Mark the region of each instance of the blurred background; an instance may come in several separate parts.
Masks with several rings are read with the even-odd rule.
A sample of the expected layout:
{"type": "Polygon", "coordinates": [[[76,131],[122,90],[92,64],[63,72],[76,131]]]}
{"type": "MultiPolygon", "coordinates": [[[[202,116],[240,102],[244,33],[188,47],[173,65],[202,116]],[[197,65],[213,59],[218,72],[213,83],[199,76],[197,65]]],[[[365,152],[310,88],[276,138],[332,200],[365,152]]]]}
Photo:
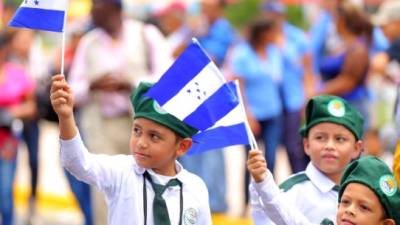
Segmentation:
{"type": "MultiPolygon", "coordinates": [[[[247,104],[253,131],[266,151],[269,168],[274,172],[276,181],[280,183],[293,173],[304,169],[309,160],[303,151],[300,137],[297,133],[304,117],[303,110],[307,99],[317,94],[330,93],[346,98],[362,111],[366,120],[364,153],[381,157],[391,166],[397,135],[394,119],[400,74],[399,64],[386,55],[392,41],[383,27],[374,25],[372,18],[377,13],[381,0],[351,0],[351,4],[367,16],[347,19],[355,26],[347,26],[340,23],[340,15],[337,10],[341,0],[225,0],[122,0],[121,7],[122,21],[118,20],[118,12],[105,12],[101,14],[109,23],[100,20],[92,8],[92,0],[70,0],[66,28],[65,73],[77,96],[76,114],[81,131],[90,148],[96,149],[98,145],[109,146],[108,143],[95,143],[102,139],[113,139],[117,131],[127,140],[113,140],[126,151],[105,152],[106,154],[129,153],[127,142],[131,124],[122,119],[131,118],[130,110],[123,107],[118,111],[107,111],[98,95],[107,91],[99,88],[100,77],[104,75],[118,76],[122,84],[116,89],[121,89],[127,82],[132,89],[140,80],[156,80],[193,37],[197,37],[210,56],[228,79],[239,79],[247,99],[254,95],[264,103],[253,104],[251,99],[247,104]],[[275,46],[278,50],[267,57],[260,65],[250,63],[247,59],[257,59],[242,46],[261,46],[275,46]],[[245,76],[251,77],[255,70],[269,78],[267,91],[245,76]],[[108,35],[112,38],[102,47],[90,42],[89,35],[100,39],[108,35]],[[358,47],[367,49],[367,53],[360,58],[346,59],[358,47]],[[114,127],[108,134],[103,127],[114,127]],[[96,29],[105,30],[104,34],[95,33],[96,29]],[[340,79],[344,76],[352,78],[340,79]]],[[[61,34],[57,33],[8,28],[7,24],[22,0],[0,0],[0,72],[0,120],[8,118],[10,129],[17,143],[9,155],[3,156],[1,163],[10,167],[2,172],[0,186],[12,185],[13,212],[14,224],[52,225],[65,224],[106,224],[104,207],[97,203],[98,196],[91,189],[67,174],[60,165],[57,120],[49,104],[48,95],[51,76],[60,72],[61,62],[61,34]],[[3,84],[7,71],[20,77],[10,88],[19,91],[18,101],[9,103],[7,93],[11,89],[3,84]]],[[[243,145],[208,152],[199,156],[188,156],[181,159],[184,167],[202,177],[209,188],[213,223],[218,225],[243,224],[252,224],[248,208],[247,189],[248,176],[245,171],[246,149],[243,145]]],[[[0,201],[6,201],[3,194],[0,201]]]]}

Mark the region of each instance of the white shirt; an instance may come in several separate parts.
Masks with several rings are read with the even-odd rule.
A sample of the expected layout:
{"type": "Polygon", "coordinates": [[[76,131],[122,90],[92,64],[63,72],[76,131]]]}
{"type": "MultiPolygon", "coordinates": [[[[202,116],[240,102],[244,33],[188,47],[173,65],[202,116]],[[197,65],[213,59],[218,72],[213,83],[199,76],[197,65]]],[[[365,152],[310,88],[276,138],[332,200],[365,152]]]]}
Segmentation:
{"type": "MultiPolygon", "coordinates": [[[[134,225],[144,225],[143,178],[143,174],[146,170],[137,165],[133,157],[128,155],[117,155],[113,156],[103,155],[97,155],[89,153],[83,143],[79,134],[71,140],[60,140],[61,148],[61,164],[78,179],[91,185],[95,186],[105,194],[107,204],[109,209],[108,224],[113,225],[121,225],[125,224],[134,225]]],[[[211,225],[211,215],[208,200],[208,191],[203,181],[195,175],[187,171],[176,161],[178,172],[176,176],[168,179],[164,176],[157,175],[153,170],[148,170],[152,178],[155,183],[165,184],[169,179],[176,178],[182,182],[183,194],[183,206],[182,225],[211,225]]],[[[180,186],[168,187],[163,196],[166,202],[171,222],[172,225],[179,225],[180,201],[180,186]]],[[[154,225],[152,208],[154,193],[150,183],[146,181],[147,197],[147,225],[154,225]]]]}
{"type": "Polygon", "coordinates": [[[277,224],[285,224],[289,225],[300,224],[320,224],[324,219],[328,219],[332,221],[336,221],[336,216],[338,204],[338,192],[333,190],[335,183],[328,178],[322,173],[310,162],[305,171],[305,173],[309,179],[300,183],[295,184],[292,188],[285,192],[279,190],[278,186],[274,182],[272,174],[269,172],[267,179],[259,183],[251,182],[250,189],[250,194],[253,219],[256,225],[274,224],[273,221],[277,224]]]}

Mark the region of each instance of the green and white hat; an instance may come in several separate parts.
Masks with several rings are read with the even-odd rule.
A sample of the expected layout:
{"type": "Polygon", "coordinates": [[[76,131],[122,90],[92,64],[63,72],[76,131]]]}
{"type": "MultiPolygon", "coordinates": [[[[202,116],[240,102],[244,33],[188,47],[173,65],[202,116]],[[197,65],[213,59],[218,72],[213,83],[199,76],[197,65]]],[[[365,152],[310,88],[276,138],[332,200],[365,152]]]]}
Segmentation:
{"type": "Polygon", "coordinates": [[[351,183],[359,183],[364,185],[371,189],[378,197],[386,213],[387,217],[395,220],[396,224],[400,224],[400,191],[397,183],[391,171],[388,167],[385,162],[374,156],[366,156],[354,161],[347,166],[342,176],[339,191],[339,203],[347,185],[351,183]]]}
{"type": "Polygon", "coordinates": [[[349,103],[345,100],[339,97],[330,95],[323,95],[314,97],[307,103],[306,110],[306,119],[305,124],[300,130],[300,134],[304,137],[308,135],[309,129],[318,124],[324,122],[329,122],[337,124],[342,125],[351,131],[355,136],[357,140],[361,139],[363,135],[363,130],[364,120],[360,112],[356,109],[349,103]]]}
{"type": "Polygon", "coordinates": [[[134,118],[145,118],[151,120],[169,128],[180,136],[185,138],[187,137],[191,137],[198,132],[198,130],[185,123],[174,116],[170,114],[163,110],[160,106],[155,100],[151,98],[146,96],[145,93],[154,85],[151,83],[141,82],[135,89],[131,95],[131,101],[134,111],[134,118]]]}

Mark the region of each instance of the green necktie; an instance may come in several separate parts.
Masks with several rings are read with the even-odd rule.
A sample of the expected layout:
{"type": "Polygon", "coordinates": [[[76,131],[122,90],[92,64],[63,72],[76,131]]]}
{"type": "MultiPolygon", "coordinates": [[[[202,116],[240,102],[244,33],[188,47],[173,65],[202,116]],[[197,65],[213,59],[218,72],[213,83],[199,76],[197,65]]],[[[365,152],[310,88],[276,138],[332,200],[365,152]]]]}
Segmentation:
{"type": "Polygon", "coordinates": [[[162,196],[162,195],[167,188],[172,186],[176,186],[179,185],[182,189],[181,184],[181,182],[177,179],[171,179],[166,185],[162,185],[154,183],[152,179],[148,173],[146,172],[148,174],[145,174],[146,178],[148,179],[151,184],[155,194],[153,204],[153,212],[154,224],[157,225],[171,225],[171,224],[166,203],[162,196]]]}
{"type": "Polygon", "coordinates": [[[334,224],[331,220],[327,219],[325,219],[319,224],[322,225],[334,225],[334,224]]]}

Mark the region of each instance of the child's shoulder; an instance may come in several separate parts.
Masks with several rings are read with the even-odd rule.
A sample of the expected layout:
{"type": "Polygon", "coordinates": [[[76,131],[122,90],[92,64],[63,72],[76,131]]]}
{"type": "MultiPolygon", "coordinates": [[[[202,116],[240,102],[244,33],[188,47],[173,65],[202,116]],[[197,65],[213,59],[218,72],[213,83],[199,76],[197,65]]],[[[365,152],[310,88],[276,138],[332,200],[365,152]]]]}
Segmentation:
{"type": "Polygon", "coordinates": [[[206,190],[207,192],[207,188],[203,180],[197,175],[193,173],[186,170],[187,169],[182,169],[180,177],[182,182],[184,186],[188,187],[189,191],[191,188],[194,192],[195,190],[199,191],[203,191],[206,190]]]}
{"type": "Polygon", "coordinates": [[[310,179],[305,172],[306,171],[303,171],[292,175],[282,183],[279,185],[280,189],[284,191],[285,192],[289,191],[291,189],[296,185],[303,183],[310,180],[310,179]]]}

